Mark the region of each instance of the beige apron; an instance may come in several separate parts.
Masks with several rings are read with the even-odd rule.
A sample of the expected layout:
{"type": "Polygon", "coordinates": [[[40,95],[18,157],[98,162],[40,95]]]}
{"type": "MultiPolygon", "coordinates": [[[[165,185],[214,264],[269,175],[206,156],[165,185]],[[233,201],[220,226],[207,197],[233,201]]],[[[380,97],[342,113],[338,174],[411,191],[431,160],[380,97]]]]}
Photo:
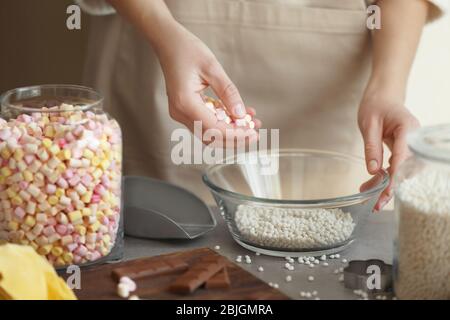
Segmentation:
{"type": "MultiPolygon", "coordinates": [[[[264,128],[280,128],[280,146],[284,148],[308,148],[332,150],[363,156],[362,140],[357,127],[357,109],[369,72],[370,49],[369,32],[366,27],[366,4],[363,0],[169,0],[167,4],[177,20],[207,44],[239,89],[246,104],[255,107],[264,128]]],[[[170,138],[173,130],[182,126],[169,118],[163,74],[152,49],[142,36],[118,15],[91,18],[92,33],[86,72],[86,84],[100,90],[106,97],[105,108],[120,122],[124,135],[125,174],[146,175],[167,180],[187,188],[204,198],[209,193],[201,181],[202,165],[174,165],[170,157],[172,145],[170,138]]]]}

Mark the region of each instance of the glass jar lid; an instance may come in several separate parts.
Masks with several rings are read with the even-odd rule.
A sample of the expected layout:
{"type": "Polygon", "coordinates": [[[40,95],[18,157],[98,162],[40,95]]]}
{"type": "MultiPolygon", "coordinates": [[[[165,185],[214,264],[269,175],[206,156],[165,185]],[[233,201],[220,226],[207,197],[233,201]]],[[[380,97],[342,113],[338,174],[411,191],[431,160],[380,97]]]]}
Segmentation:
{"type": "Polygon", "coordinates": [[[408,135],[408,145],[412,152],[422,157],[433,160],[450,163],[450,124],[444,124],[442,125],[430,126],[421,128],[413,132],[408,135]]]}
{"type": "Polygon", "coordinates": [[[48,84],[18,88],[6,92],[0,96],[0,103],[3,112],[7,111],[26,112],[37,112],[44,108],[54,108],[50,110],[46,110],[46,112],[56,112],[65,111],[54,107],[56,107],[64,103],[73,105],[75,111],[86,111],[101,107],[103,102],[103,96],[92,89],[84,86],[59,84],[48,84]]]}

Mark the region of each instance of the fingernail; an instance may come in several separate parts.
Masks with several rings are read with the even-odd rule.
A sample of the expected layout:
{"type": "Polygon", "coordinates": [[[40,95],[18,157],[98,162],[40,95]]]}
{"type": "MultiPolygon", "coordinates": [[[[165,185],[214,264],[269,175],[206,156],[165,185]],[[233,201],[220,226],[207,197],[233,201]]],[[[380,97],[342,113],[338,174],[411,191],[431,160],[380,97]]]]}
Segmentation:
{"type": "Polygon", "coordinates": [[[388,197],[391,198],[393,197],[394,192],[393,188],[390,188],[388,191],[388,197]]]}
{"type": "Polygon", "coordinates": [[[370,160],[368,166],[369,171],[374,172],[372,171],[376,171],[378,168],[378,162],[375,160],[370,160]]]}
{"type": "Polygon", "coordinates": [[[243,105],[239,104],[234,107],[234,112],[236,116],[240,117],[244,117],[246,113],[245,108],[244,109],[243,105]]]}

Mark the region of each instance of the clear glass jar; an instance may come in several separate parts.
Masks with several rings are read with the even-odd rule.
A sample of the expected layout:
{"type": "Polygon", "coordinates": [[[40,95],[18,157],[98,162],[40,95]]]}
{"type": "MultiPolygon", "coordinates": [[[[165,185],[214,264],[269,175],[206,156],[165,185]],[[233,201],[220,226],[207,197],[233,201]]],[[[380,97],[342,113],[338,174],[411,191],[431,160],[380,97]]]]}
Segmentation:
{"type": "Polygon", "coordinates": [[[81,265],[121,258],[122,253],[123,233],[121,214],[122,152],[122,139],[119,124],[102,110],[103,96],[89,88],[69,85],[42,85],[11,90],[1,96],[0,143],[0,242],[10,242],[31,246],[55,266],[62,267],[73,264],[81,265]]]}
{"type": "Polygon", "coordinates": [[[395,242],[394,277],[394,284],[396,295],[401,299],[450,299],[450,124],[419,129],[408,137],[408,143],[413,156],[403,164],[395,177],[395,203],[397,234],[395,242]]]}

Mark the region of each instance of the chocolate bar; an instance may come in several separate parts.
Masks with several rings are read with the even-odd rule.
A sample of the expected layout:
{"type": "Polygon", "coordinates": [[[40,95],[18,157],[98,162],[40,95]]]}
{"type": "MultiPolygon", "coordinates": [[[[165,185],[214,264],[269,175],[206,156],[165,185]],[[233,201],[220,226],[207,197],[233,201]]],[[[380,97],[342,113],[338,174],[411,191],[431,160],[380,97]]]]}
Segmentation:
{"type": "Polygon", "coordinates": [[[170,292],[181,294],[188,294],[193,292],[202,285],[213,276],[224,268],[227,262],[225,258],[218,255],[208,256],[200,259],[187,271],[175,280],[169,288],[170,292]]]}
{"type": "Polygon", "coordinates": [[[213,276],[206,282],[205,287],[207,289],[226,289],[230,288],[231,285],[230,280],[227,269],[225,266],[224,268],[213,276]]]}
{"type": "Polygon", "coordinates": [[[122,267],[117,268],[112,271],[112,275],[115,280],[119,281],[121,277],[127,276],[134,280],[146,277],[154,276],[163,274],[179,272],[180,271],[184,271],[188,269],[188,264],[182,260],[177,258],[161,258],[157,260],[143,261],[137,262],[134,266],[122,267]]]}

